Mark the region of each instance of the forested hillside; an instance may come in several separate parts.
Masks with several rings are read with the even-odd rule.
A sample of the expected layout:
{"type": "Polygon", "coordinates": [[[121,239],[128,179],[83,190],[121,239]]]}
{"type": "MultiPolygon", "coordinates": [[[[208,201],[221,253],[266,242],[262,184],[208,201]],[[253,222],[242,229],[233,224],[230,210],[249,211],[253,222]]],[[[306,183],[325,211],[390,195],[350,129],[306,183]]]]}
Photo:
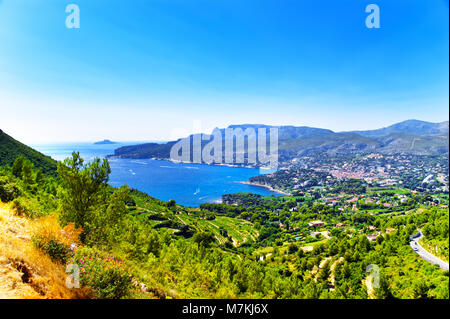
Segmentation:
{"type": "Polygon", "coordinates": [[[45,173],[56,175],[56,161],[29,147],[30,146],[25,145],[14,139],[5,133],[0,129],[0,166],[7,165],[12,166],[14,162],[18,156],[22,155],[26,158],[33,164],[35,168],[40,168],[45,173]]]}

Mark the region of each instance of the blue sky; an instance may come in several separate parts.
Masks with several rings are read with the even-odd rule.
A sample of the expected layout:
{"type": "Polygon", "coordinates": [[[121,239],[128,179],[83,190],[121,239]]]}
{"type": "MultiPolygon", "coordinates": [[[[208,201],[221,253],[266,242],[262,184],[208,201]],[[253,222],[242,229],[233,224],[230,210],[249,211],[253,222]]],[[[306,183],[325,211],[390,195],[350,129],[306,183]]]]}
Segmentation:
{"type": "Polygon", "coordinates": [[[207,131],[213,128],[242,123],[259,123],[279,125],[305,125],[336,130],[371,129],[414,118],[436,122],[448,120],[449,86],[448,0],[368,0],[316,1],[268,0],[146,0],[122,1],[108,0],[0,0],[0,128],[27,143],[63,141],[92,141],[105,138],[120,140],[166,140],[198,130],[207,131]],[[381,29],[367,29],[365,6],[374,2],[380,7],[381,29]],[[67,29],[65,8],[71,2],[80,7],[80,29],[67,29]]]}

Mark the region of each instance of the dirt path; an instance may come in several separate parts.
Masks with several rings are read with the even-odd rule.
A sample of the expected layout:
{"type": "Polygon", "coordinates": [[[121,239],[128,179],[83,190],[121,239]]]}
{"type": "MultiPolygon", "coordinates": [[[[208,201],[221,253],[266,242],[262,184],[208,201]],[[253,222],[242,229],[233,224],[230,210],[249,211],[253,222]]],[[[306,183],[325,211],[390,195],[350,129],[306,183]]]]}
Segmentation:
{"type": "Polygon", "coordinates": [[[338,264],[344,261],[344,259],[343,257],[340,257],[331,265],[330,270],[331,274],[330,277],[330,281],[332,288],[329,290],[334,290],[335,284],[335,270],[338,264]]]}

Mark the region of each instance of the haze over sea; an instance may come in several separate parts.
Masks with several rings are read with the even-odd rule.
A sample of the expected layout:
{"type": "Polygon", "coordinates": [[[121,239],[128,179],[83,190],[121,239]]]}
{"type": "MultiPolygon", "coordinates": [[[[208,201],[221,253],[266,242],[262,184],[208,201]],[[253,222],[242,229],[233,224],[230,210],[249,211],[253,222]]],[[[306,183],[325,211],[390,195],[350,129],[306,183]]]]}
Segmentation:
{"type": "MultiPolygon", "coordinates": [[[[258,169],[199,164],[175,163],[169,161],[146,159],[109,159],[112,171],[110,176],[109,185],[119,187],[125,184],[129,186],[140,190],[152,196],[165,201],[173,199],[179,204],[187,206],[198,206],[203,203],[210,202],[219,202],[223,194],[242,192],[250,192],[267,196],[280,195],[265,188],[240,183],[254,176],[270,172],[258,169]]],[[[78,151],[87,162],[97,157],[103,158],[107,155],[114,153],[114,149],[126,145],[138,144],[134,142],[124,143],[108,144],[97,145],[92,143],[74,143],[42,144],[32,145],[32,147],[56,160],[63,160],[71,155],[72,151],[78,151]]]]}

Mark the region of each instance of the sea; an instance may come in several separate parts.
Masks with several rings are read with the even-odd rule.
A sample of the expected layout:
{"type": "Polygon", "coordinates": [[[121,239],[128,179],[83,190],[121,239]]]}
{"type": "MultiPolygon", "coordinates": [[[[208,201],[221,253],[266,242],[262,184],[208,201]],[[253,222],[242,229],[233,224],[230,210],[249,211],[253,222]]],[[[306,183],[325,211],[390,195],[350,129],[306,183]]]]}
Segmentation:
{"type": "MultiPolygon", "coordinates": [[[[254,176],[274,172],[266,169],[247,168],[188,163],[177,163],[163,160],[145,159],[109,159],[111,168],[109,184],[115,187],[119,187],[126,184],[130,187],[135,188],[163,201],[174,200],[178,203],[185,206],[196,207],[203,203],[220,203],[223,194],[242,192],[249,192],[266,196],[280,196],[280,194],[261,187],[249,185],[240,183],[254,176]]],[[[73,151],[80,152],[81,157],[90,162],[96,157],[103,158],[113,153],[116,148],[126,145],[139,144],[135,142],[127,142],[125,143],[106,144],[80,143],[38,144],[30,145],[35,149],[57,160],[61,161],[70,156],[73,151]]]]}

